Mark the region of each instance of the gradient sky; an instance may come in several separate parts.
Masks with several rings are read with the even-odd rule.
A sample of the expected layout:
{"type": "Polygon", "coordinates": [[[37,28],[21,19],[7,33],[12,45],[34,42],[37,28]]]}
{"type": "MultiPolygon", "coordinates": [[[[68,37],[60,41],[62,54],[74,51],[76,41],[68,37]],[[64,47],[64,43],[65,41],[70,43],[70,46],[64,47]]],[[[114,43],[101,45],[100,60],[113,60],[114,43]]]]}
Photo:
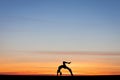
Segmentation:
{"type": "Polygon", "coordinates": [[[63,60],[73,61],[69,66],[73,67],[74,73],[79,74],[120,74],[120,17],[120,0],[0,0],[0,65],[1,63],[0,70],[0,74],[21,74],[25,73],[34,74],[56,74],[56,69],[58,65],[62,63],[63,60]],[[24,67],[23,64],[27,64],[24,67]],[[104,64],[106,66],[100,66],[104,64]]]}

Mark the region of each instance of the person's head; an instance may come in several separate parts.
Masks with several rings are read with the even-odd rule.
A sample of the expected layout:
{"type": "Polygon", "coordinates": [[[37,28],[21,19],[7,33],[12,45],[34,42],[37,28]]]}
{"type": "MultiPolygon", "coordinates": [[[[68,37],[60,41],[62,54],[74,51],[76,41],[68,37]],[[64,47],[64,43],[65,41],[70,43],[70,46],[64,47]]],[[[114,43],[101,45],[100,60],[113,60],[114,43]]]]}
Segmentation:
{"type": "Polygon", "coordinates": [[[62,61],[65,62],[67,61],[62,61]]]}

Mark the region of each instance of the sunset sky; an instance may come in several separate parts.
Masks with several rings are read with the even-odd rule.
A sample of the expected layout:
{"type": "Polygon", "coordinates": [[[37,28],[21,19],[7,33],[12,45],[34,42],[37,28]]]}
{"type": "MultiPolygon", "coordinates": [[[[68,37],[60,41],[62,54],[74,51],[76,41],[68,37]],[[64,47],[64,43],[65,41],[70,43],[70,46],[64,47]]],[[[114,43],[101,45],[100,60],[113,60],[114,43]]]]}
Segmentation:
{"type": "MultiPolygon", "coordinates": [[[[120,75],[120,0],[0,0],[0,74],[17,74],[17,75],[21,74],[25,75],[29,74],[40,75],[56,75],[57,67],[62,64],[62,61],[70,61],[73,63],[66,65],[72,69],[74,75],[120,75]]],[[[68,70],[62,69],[63,74],[69,74],[68,70]]]]}

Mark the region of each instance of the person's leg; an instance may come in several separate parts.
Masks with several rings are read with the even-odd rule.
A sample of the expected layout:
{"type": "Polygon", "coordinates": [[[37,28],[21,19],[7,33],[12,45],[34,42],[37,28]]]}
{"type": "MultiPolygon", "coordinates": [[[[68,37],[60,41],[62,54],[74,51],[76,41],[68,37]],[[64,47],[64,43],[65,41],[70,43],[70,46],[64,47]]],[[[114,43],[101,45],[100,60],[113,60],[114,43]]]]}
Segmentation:
{"type": "Polygon", "coordinates": [[[62,74],[61,70],[63,67],[63,66],[64,65],[59,66],[57,72],[57,77],[59,72],[61,77],[62,74]]]}
{"type": "Polygon", "coordinates": [[[57,71],[57,77],[59,75],[60,71],[59,67],[57,71]]]}
{"type": "Polygon", "coordinates": [[[61,77],[62,73],[60,70],[60,75],[61,77]]]}
{"type": "Polygon", "coordinates": [[[68,67],[65,68],[68,69],[71,74],[72,77],[73,75],[72,70],[68,67]]]}
{"type": "Polygon", "coordinates": [[[60,73],[60,77],[62,74],[61,70],[59,73],[57,70],[57,76],[59,76],[58,74],[60,73]]]}
{"type": "Polygon", "coordinates": [[[57,70],[57,75],[58,77],[58,73],[59,73],[57,70]]]}

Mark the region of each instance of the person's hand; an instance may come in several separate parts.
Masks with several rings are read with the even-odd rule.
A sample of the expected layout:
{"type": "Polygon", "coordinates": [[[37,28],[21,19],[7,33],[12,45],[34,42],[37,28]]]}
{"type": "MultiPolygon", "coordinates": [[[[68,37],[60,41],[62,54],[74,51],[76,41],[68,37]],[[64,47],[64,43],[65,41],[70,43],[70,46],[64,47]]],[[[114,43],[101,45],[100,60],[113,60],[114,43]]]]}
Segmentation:
{"type": "Polygon", "coordinates": [[[68,62],[69,65],[71,62],[68,62]]]}

